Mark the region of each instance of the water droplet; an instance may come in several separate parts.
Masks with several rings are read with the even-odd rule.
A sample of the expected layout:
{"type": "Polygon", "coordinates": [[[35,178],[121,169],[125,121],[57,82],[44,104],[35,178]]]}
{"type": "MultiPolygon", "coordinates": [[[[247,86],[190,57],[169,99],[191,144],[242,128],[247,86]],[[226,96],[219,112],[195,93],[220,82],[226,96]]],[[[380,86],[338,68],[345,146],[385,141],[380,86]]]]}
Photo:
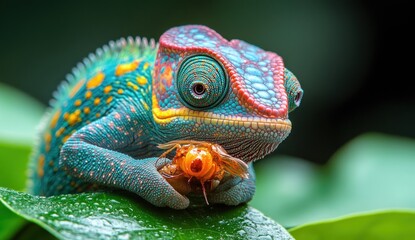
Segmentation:
{"type": "Polygon", "coordinates": [[[237,232],[240,236],[244,236],[246,233],[244,230],[240,230],[237,232]]]}
{"type": "Polygon", "coordinates": [[[257,239],[264,240],[269,240],[267,239],[271,240],[272,239],[271,235],[273,234],[269,233],[270,235],[265,236],[261,236],[257,239]]]}
{"type": "Polygon", "coordinates": [[[127,234],[118,235],[118,239],[131,239],[131,238],[130,234],[126,233],[127,234]]]}
{"type": "Polygon", "coordinates": [[[121,203],[119,201],[112,199],[109,201],[112,203],[121,203]]]}

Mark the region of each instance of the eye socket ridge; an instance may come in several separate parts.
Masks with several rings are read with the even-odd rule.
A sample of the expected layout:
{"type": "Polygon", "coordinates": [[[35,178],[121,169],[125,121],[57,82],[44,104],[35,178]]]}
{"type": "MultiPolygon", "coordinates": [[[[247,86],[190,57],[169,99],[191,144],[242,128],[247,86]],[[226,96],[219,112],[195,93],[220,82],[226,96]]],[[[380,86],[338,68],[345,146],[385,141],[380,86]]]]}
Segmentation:
{"type": "Polygon", "coordinates": [[[229,82],[228,77],[222,65],[216,60],[210,56],[206,55],[192,55],[183,60],[178,69],[176,81],[176,86],[181,102],[188,107],[195,110],[199,110],[212,108],[221,103],[229,91],[229,82]]]}

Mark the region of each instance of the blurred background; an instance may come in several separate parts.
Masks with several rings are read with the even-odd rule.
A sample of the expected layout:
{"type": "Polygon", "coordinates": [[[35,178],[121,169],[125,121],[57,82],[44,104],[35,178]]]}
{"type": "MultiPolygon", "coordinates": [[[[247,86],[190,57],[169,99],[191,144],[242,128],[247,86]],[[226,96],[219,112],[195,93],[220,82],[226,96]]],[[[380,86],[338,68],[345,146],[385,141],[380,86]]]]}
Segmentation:
{"type": "Polygon", "coordinates": [[[374,131],[415,138],[415,99],[411,85],[413,64],[410,52],[413,48],[413,27],[410,23],[411,8],[400,1],[371,4],[360,1],[299,1],[199,1],[195,3],[187,1],[80,1],[39,3],[39,1],[26,3],[2,0],[0,4],[0,83],[7,84],[24,92],[46,105],[58,85],[77,63],[91,52],[112,40],[128,36],[144,36],[156,39],[170,27],[187,24],[202,24],[211,27],[228,39],[241,39],[267,50],[276,52],[284,58],[286,66],[298,77],[305,91],[302,106],[290,115],[293,125],[293,130],[290,137],[281,145],[277,153],[299,157],[318,163],[325,163],[340,146],[361,133],[374,131]]]}

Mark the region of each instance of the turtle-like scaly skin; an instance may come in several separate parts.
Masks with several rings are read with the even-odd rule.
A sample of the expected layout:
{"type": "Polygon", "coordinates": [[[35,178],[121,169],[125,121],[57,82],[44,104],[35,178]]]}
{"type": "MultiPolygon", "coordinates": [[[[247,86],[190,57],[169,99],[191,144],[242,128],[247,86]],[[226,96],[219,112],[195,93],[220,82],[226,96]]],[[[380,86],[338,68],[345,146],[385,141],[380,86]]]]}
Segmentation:
{"type": "MultiPolygon", "coordinates": [[[[167,159],[156,161],[162,151],[156,145],[174,140],[195,140],[213,142],[221,145],[232,155],[250,163],[270,153],[287,137],[292,127],[287,114],[299,105],[303,92],[295,76],[285,68],[281,57],[239,40],[228,41],[206,26],[190,25],[170,29],[162,35],[158,44],[153,40],[134,38],[121,39],[97,50],[76,67],[56,93],[50,109],[44,118],[39,142],[30,165],[29,190],[34,194],[46,196],[95,190],[104,187],[118,188],[134,192],[154,205],[182,209],[188,207],[189,199],[174,190],[156,170],[167,159]]],[[[234,205],[251,200],[255,190],[255,175],[250,165],[250,179],[234,178],[224,182],[209,197],[209,202],[234,205]]]]}

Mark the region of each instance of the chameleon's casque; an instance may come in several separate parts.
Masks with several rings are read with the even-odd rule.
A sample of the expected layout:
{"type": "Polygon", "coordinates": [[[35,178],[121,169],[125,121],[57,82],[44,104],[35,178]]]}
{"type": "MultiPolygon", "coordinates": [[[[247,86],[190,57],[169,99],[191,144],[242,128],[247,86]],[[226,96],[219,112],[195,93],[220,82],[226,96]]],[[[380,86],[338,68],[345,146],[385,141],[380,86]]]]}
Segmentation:
{"type": "MultiPolygon", "coordinates": [[[[303,92],[295,76],[285,68],[281,57],[239,40],[228,41],[212,30],[203,26],[189,25],[170,29],[162,35],[158,44],[151,40],[136,38],[123,39],[97,50],[76,67],[56,93],[49,113],[45,116],[38,145],[30,165],[30,189],[33,194],[46,195],[90,191],[104,187],[114,187],[134,192],[156,206],[167,206],[178,209],[187,208],[189,200],[177,192],[160,176],[156,169],[164,162],[156,159],[162,152],[156,145],[174,140],[187,139],[219,143],[232,155],[248,163],[260,158],[273,151],[288,135],[291,129],[288,113],[299,106],[303,92]]],[[[250,163],[250,177],[246,179],[235,178],[218,186],[216,193],[209,195],[209,202],[233,205],[250,200],[255,190],[253,169],[250,163]]]]}

